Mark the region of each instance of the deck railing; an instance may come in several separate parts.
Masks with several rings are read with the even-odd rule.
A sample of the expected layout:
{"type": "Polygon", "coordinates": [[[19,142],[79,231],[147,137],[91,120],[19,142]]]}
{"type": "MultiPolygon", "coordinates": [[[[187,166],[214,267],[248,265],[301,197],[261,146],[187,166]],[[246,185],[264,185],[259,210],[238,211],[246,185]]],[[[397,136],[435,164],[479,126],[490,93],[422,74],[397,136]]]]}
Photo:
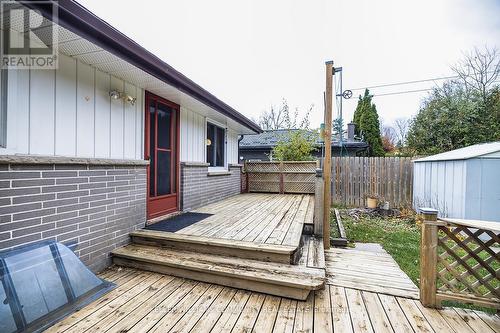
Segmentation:
{"type": "Polygon", "coordinates": [[[499,278],[500,268],[500,222],[438,218],[436,210],[423,208],[421,212],[423,217],[421,241],[420,294],[420,300],[424,306],[436,308],[440,308],[443,301],[451,301],[493,308],[500,309],[500,282],[499,278]]]}
{"type": "Polygon", "coordinates": [[[315,193],[315,172],[317,165],[317,161],[296,161],[274,162],[260,161],[258,162],[245,162],[245,169],[247,180],[246,184],[249,192],[293,193],[315,193]]]}

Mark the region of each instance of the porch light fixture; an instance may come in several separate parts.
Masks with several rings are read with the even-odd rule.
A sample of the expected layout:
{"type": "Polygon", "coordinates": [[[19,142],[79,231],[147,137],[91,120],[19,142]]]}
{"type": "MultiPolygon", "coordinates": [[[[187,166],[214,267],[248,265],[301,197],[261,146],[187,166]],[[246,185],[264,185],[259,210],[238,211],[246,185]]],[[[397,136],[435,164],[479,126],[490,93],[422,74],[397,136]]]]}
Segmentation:
{"type": "Polygon", "coordinates": [[[116,90],[112,90],[109,92],[109,96],[113,99],[116,100],[121,99],[131,104],[132,106],[135,105],[136,99],[137,98],[132,96],[116,90]]]}

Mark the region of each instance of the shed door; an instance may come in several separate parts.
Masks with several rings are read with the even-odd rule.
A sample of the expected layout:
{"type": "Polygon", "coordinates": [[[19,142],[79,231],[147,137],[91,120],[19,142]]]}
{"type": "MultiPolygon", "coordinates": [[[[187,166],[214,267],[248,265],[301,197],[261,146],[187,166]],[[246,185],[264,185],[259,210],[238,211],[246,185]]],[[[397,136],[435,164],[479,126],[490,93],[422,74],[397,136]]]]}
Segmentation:
{"type": "Polygon", "coordinates": [[[178,154],[179,150],[179,106],[164,99],[150,93],[146,93],[145,140],[145,158],[149,159],[150,163],[148,169],[148,191],[147,214],[148,219],[174,212],[178,210],[179,164],[179,158],[178,154]]]}

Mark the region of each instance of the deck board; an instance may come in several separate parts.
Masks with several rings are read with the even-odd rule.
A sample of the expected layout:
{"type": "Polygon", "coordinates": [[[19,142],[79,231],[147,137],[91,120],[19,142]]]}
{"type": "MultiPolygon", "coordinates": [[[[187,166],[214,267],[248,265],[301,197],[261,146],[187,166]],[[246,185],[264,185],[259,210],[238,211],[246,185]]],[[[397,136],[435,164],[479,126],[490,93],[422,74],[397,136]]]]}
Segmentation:
{"type": "MultiPolygon", "coordinates": [[[[117,288],[49,328],[47,332],[241,332],[403,332],[488,333],[500,331],[500,316],[473,310],[450,308],[440,310],[424,308],[417,299],[418,289],[387,253],[373,253],[349,249],[335,249],[323,250],[322,239],[307,235],[301,235],[301,251],[296,271],[317,267],[325,267],[329,278],[325,288],[311,292],[305,301],[301,301],[202,282],[134,269],[112,266],[99,276],[117,284],[117,288]]],[[[267,195],[257,195],[246,203],[242,202],[241,197],[228,199],[233,209],[251,207],[260,201],[264,210],[269,209],[266,221],[276,227],[268,234],[266,241],[276,228],[276,235],[282,236],[285,227],[288,233],[294,221],[289,218],[282,221],[286,214],[301,215],[299,207],[306,208],[311,202],[310,197],[293,196],[270,199],[267,195]]],[[[261,263],[276,270],[280,263],[261,263]]],[[[210,210],[221,210],[219,205],[205,206],[210,210]]],[[[252,220],[240,230],[251,228],[252,220]]],[[[209,226],[193,228],[200,232],[209,226]]],[[[188,255],[181,255],[178,260],[187,259],[188,255]]],[[[239,264],[243,265],[246,259],[241,259],[239,264]]],[[[269,232],[267,227],[258,230],[269,232]]],[[[216,219],[208,223],[220,223],[216,219]]]]}
{"type": "MultiPolygon", "coordinates": [[[[48,332],[217,332],[225,331],[284,332],[455,332],[493,332],[500,326],[500,320],[498,316],[476,311],[447,308],[440,310],[423,308],[418,301],[412,299],[331,285],[310,295],[306,301],[298,301],[225,287],[212,284],[202,283],[131,269],[121,270],[122,277],[115,280],[118,288],[50,328],[48,332]]],[[[101,276],[110,276],[109,270],[101,276]]]]}
{"type": "Polygon", "coordinates": [[[418,289],[408,276],[401,270],[393,258],[388,253],[376,253],[351,249],[345,249],[333,248],[325,251],[326,269],[327,283],[338,286],[384,294],[393,295],[418,299],[418,289]]]}
{"type": "Polygon", "coordinates": [[[262,244],[269,244],[293,246],[298,247],[304,224],[312,224],[314,199],[312,195],[292,194],[274,194],[248,193],[234,196],[215,203],[198,208],[192,212],[214,214],[205,219],[175,232],[181,235],[188,235],[201,236],[213,238],[238,240],[262,244]]]}

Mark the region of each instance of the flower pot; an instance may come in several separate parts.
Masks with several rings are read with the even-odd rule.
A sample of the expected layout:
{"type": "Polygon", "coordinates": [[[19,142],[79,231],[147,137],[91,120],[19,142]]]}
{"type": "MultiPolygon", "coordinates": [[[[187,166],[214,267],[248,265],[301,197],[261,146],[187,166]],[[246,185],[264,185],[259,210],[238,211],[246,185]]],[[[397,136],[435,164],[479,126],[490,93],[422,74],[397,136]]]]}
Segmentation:
{"type": "Polygon", "coordinates": [[[377,208],[378,202],[377,198],[368,197],[367,200],[367,207],[371,209],[373,209],[377,208]]]}

